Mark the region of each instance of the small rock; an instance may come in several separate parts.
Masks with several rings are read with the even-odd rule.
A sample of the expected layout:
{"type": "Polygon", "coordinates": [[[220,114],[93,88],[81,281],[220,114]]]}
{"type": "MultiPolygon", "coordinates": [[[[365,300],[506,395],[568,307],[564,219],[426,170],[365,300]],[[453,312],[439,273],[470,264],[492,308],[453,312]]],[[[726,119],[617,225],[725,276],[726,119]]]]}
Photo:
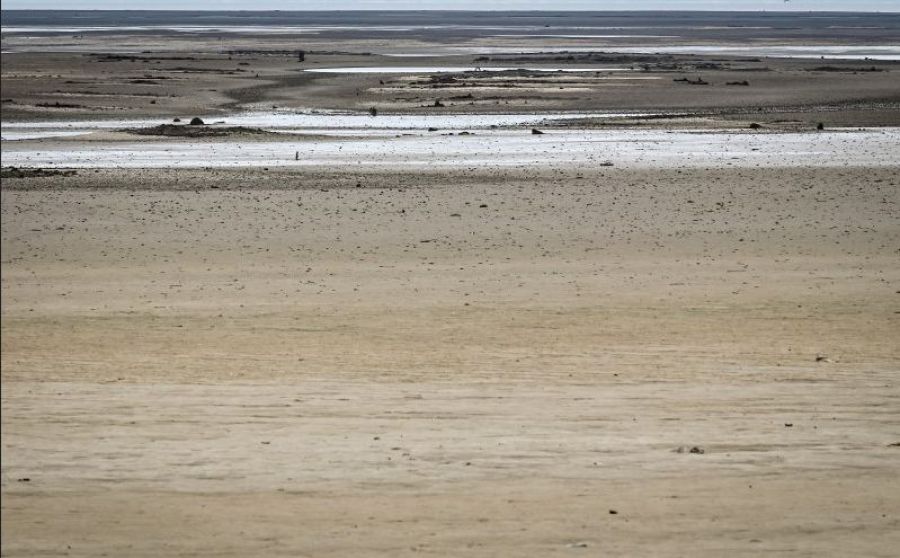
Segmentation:
{"type": "Polygon", "coordinates": [[[533,135],[541,135],[545,133],[535,128],[532,128],[531,133],[533,135]]]}

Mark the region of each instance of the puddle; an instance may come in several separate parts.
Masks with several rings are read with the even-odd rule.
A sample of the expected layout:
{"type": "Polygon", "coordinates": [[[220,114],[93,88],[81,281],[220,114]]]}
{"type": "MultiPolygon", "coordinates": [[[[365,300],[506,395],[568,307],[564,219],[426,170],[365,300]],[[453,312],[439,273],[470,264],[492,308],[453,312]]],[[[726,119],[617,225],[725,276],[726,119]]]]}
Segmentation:
{"type": "Polygon", "coordinates": [[[680,35],[640,35],[618,34],[499,34],[491,36],[495,37],[518,38],[527,38],[531,37],[540,38],[571,38],[606,39],[634,38],[647,39],[669,38],[671,39],[680,38],[680,35]]]}
{"type": "MultiPolygon", "coordinates": [[[[527,34],[527,32],[548,32],[548,25],[479,25],[455,24],[367,25],[172,25],[153,25],[8,25],[0,26],[0,34],[47,34],[145,32],[212,33],[296,34],[350,31],[399,32],[451,30],[520,33],[524,36],[556,36],[527,34]]],[[[650,25],[588,26],[562,25],[554,28],[561,31],[618,31],[627,32],[637,30],[732,30],[736,29],[753,30],[766,30],[774,28],[767,26],[702,26],[650,25]]],[[[669,35],[623,34],[610,35],[610,37],[669,37],[669,35]]],[[[868,27],[846,27],[866,29],[868,27]]],[[[837,25],[830,28],[842,28],[837,25]]]]}
{"type": "Polygon", "coordinates": [[[510,67],[462,66],[388,66],[386,67],[355,67],[306,69],[305,72],[320,73],[361,74],[382,73],[386,74],[407,73],[450,73],[473,72],[499,72],[523,70],[528,71],[551,72],[618,72],[633,71],[627,68],[576,67],[542,67],[532,66],[510,67]]]}
{"type": "Polygon", "coordinates": [[[423,130],[431,127],[442,129],[483,129],[492,127],[517,126],[572,119],[591,118],[609,118],[644,115],[646,113],[565,113],[471,114],[403,115],[381,115],[373,117],[366,113],[323,112],[307,113],[295,113],[281,112],[263,113],[259,112],[230,116],[220,120],[226,124],[257,127],[277,131],[282,129],[303,130],[309,128],[321,131],[331,128],[344,129],[423,130]]]}
{"type": "Polygon", "coordinates": [[[900,164],[896,145],[900,144],[900,128],[816,133],[767,133],[679,132],[619,130],[548,130],[544,135],[534,136],[527,130],[491,130],[463,136],[457,135],[426,134],[385,138],[339,139],[311,142],[138,142],[51,144],[35,149],[33,145],[12,143],[4,147],[4,164],[23,167],[90,168],[234,168],[332,166],[361,169],[391,167],[436,168],[496,168],[522,166],[594,168],[609,160],[618,168],[745,167],[794,167],[893,166],[900,164]]]}
{"type": "Polygon", "coordinates": [[[439,52],[433,52],[415,53],[411,52],[391,53],[382,52],[378,55],[387,57],[408,58],[434,58],[448,56],[467,56],[467,53],[439,52]]]}
{"type": "Polygon", "coordinates": [[[459,54],[529,54],[575,52],[593,52],[627,54],[687,54],[753,57],[798,58],[814,59],[823,57],[829,59],[862,60],[866,59],[888,61],[900,60],[900,45],[838,46],[798,45],[771,45],[749,46],[714,45],[668,45],[664,44],[641,46],[618,47],[599,44],[595,46],[586,46],[582,43],[578,46],[570,46],[555,45],[539,50],[529,49],[526,45],[518,48],[506,47],[450,47],[459,54]]]}
{"type": "MultiPolygon", "coordinates": [[[[373,117],[366,113],[326,112],[277,112],[252,112],[223,117],[211,116],[200,116],[210,125],[246,126],[284,133],[303,133],[327,135],[375,135],[403,131],[415,131],[424,132],[429,128],[437,128],[441,130],[476,130],[500,127],[537,125],[561,120],[591,118],[613,118],[627,116],[646,116],[648,113],[558,113],[502,114],[381,115],[373,117]]],[[[172,122],[166,118],[138,120],[59,121],[33,122],[5,122],[0,125],[0,131],[3,141],[18,141],[32,139],[75,136],[103,130],[148,127],[172,122]]]]}
{"type": "Polygon", "coordinates": [[[3,34],[17,35],[22,34],[51,34],[90,33],[118,33],[139,32],[143,33],[156,32],[189,33],[244,34],[259,34],[266,35],[289,34],[317,34],[327,31],[358,31],[405,32],[413,30],[413,27],[399,26],[281,26],[260,25],[256,26],[223,25],[199,26],[181,25],[133,26],[3,26],[0,30],[3,34]]]}
{"type": "MultiPolygon", "coordinates": [[[[523,33],[531,31],[546,31],[547,27],[540,25],[472,25],[458,24],[440,25],[414,24],[412,25],[118,25],[82,26],[48,25],[44,26],[24,25],[9,25],[0,27],[0,33],[13,35],[26,34],[114,33],[125,32],[165,32],[188,33],[255,34],[312,34],[349,31],[395,32],[400,33],[419,31],[436,31],[445,30],[523,33]]],[[[562,26],[557,29],[574,30],[615,30],[684,28],[678,27],[628,26],[613,27],[598,26],[562,26]]],[[[611,35],[615,37],[643,37],[648,35],[611,35]]]]}
{"type": "Polygon", "coordinates": [[[896,45],[866,46],[803,46],[799,45],[785,46],[730,46],[671,45],[667,46],[631,47],[603,48],[608,52],[645,54],[660,52],[678,54],[714,54],[735,56],[788,58],[815,58],[861,60],[866,59],[891,61],[900,59],[900,46],[896,45]]]}
{"type": "Polygon", "coordinates": [[[103,130],[113,130],[122,128],[143,127],[152,126],[164,123],[171,122],[171,120],[108,120],[86,121],[52,121],[30,122],[6,122],[0,123],[0,139],[5,142],[47,138],[72,137],[103,130]]]}
{"type": "Polygon", "coordinates": [[[52,130],[32,131],[3,131],[0,135],[0,141],[21,141],[35,139],[66,137],[74,137],[85,134],[90,132],[90,130],[52,130]]]}

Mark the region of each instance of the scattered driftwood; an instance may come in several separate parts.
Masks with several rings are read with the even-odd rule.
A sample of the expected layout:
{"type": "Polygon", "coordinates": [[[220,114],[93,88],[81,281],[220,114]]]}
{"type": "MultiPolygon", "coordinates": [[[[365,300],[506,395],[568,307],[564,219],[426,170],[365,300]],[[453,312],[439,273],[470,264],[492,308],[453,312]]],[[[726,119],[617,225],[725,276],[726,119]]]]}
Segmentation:
{"type": "Polygon", "coordinates": [[[275,135],[276,133],[257,128],[253,128],[238,126],[223,127],[207,126],[198,126],[167,124],[162,124],[155,127],[122,129],[122,131],[132,134],[148,136],[183,137],[195,138],[218,137],[249,136],[275,135]]]}
{"type": "Polygon", "coordinates": [[[72,176],[76,175],[76,170],[61,170],[34,168],[19,168],[10,166],[0,169],[0,178],[6,179],[13,178],[37,178],[44,177],[67,176],[72,176]]]}
{"type": "Polygon", "coordinates": [[[78,104],[65,103],[61,103],[57,101],[52,103],[48,102],[36,103],[34,106],[42,108],[88,108],[84,105],[78,104]]]}
{"type": "Polygon", "coordinates": [[[883,72],[883,69],[873,66],[865,68],[832,66],[821,66],[808,69],[806,71],[815,72],[845,72],[849,73],[866,72],[883,72]]]}
{"type": "Polygon", "coordinates": [[[682,454],[685,453],[700,455],[704,454],[707,452],[703,447],[695,446],[688,448],[684,446],[680,446],[673,451],[676,453],[682,454]]]}
{"type": "Polygon", "coordinates": [[[672,80],[675,82],[684,83],[692,85],[709,85],[709,82],[706,81],[699,77],[695,80],[691,80],[688,78],[678,78],[672,80]]]}
{"type": "Polygon", "coordinates": [[[342,55],[365,56],[373,56],[373,52],[357,52],[330,50],[293,50],[275,49],[271,50],[261,49],[232,49],[221,52],[233,56],[245,56],[249,55],[264,56],[288,56],[297,58],[300,62],[304,61],[306,55],[342,55]],[[303,60],[300,60],[300,53],[303,53],[303,60]]]}

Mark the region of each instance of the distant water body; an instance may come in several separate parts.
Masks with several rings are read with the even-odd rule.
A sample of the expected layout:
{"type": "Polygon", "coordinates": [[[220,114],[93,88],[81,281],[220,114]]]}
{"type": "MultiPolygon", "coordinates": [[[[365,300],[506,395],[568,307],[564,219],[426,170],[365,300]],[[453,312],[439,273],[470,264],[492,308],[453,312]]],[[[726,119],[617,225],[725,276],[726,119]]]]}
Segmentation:
{"type": "Polygon", "coordinates": [[[507,12],[443,11],[341,11],[337,12],[251,11],[98,11],[68,10],[0,10],[0,25],[4,34],[109,33],[113,32],[246,33],[270,32],[343,36],[364,34],[374,36],[403,34],[438,39],[464,39],[507,32],[525,36],[627,35],[631,38],[671,36],[686,40],[744,41],[753,40],[838,42],[845,44],[900,44],[900,8],[897,13],[807,12],[726,12],[644,11],[586,12],[549,11],[507,12]]]}
{"type": "Polygon", "coordinates": [[[338,12],[250,11],[90,11],[66,10],[8,10],[0,12],[4,55],[25,52],[77,52],[94,47],[63,41],[73,35],[106,38],[106,47],[118,52],[122,50],[110,46],[111,37],[122,34],[187,38],[273,36],[322,42],[372,38],[387,46],[374,47],[374,53],[401,56],[546,52],[586,52],[698,54],[755,57],[900,60],[900,13],[772,12],[655,12],[651,11],[583,12],[549,11],[511,12],[435,11],[342,11],[338,12]],[[397,50],[390,40],[400,38],[425,45],[415,50],[397,50]]]}

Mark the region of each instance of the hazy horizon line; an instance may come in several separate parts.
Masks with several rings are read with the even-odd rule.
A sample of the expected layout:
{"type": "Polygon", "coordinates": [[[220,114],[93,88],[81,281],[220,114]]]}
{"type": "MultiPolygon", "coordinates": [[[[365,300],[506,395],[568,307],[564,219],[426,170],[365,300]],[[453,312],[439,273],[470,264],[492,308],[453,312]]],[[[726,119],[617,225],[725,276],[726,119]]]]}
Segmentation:
{"type": "Polygon", "coordinates": [[[488,13],[569,13],[574,12],[597,13],[623,13],[644,12],[667,13],[746,13],[750,14],[769,13],[794,13],[798,14],[819,13],[900,14],[900,10],[864,10],[842,9],[814,10],[786,9],[734,10],[661,9],[640,8],[627,10],[565,9],[534,9],[530,10],[514,9],[501,9],[497,10],[487,9],[480,10],[466,9],[443,9],[433,8],[411,9],[384,9],[370,8],[348,9],[307,9],[301,10],[267,9],[252,10],[248,9],[196,9],[180,8],[158,9],[133,9],[67,8],[63,9],[49,8],[14,8],[10,9],[0,9],[0,12],[163,12],[202,12],[263,13],[281,12],[290,13],[321,12],[341,13],[346,12],[409,12],[413,13],[422,12],[488,13]]]}

